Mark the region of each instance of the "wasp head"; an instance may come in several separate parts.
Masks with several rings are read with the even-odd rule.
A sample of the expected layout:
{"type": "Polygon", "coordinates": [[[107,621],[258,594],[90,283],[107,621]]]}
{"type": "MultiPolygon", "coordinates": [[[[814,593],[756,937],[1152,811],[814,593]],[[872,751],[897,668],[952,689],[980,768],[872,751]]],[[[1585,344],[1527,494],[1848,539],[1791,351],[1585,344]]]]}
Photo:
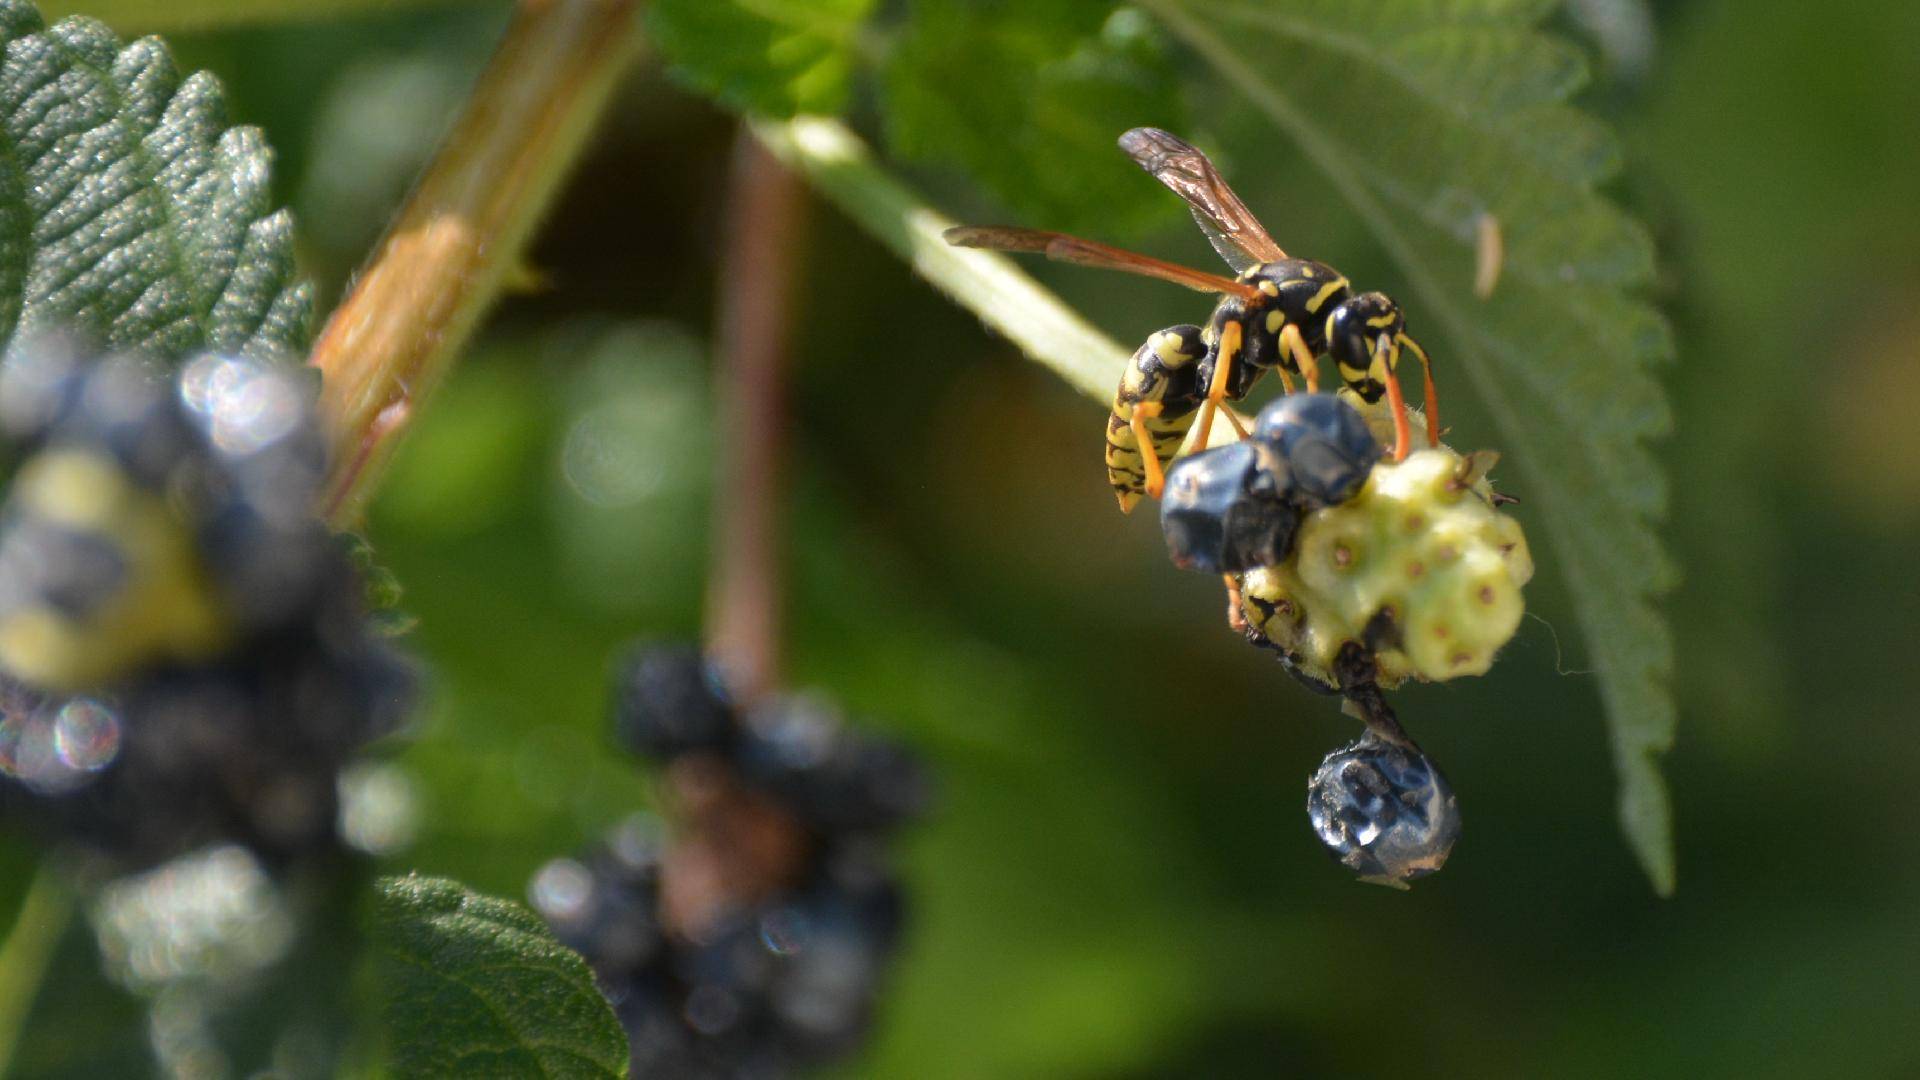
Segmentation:
{"type": "Polygon", "coordinates": [[[1405,328],[1405,319],[1397,303],[1383,293],[1369,292],[1354,296],[1336,307],[1327,318],[1328,352],[1335,361],[1346,384],[1368,402],[1377,401],[1384,391],[1386,375],[1397,360],[1398,340],[1405,328]]]}

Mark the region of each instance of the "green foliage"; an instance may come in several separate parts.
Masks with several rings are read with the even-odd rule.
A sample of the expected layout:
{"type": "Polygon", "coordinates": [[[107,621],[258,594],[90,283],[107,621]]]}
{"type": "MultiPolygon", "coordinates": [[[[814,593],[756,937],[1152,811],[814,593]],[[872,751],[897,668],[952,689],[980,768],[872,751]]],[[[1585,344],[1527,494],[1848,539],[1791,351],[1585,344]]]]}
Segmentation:
{"type": "Polygon", "coordinates": [[[885,128],[895,150],[910,159],[961,167],[1008,206],[1047,226],[1120,235],[1175,218],[1178,210],[1148,178],[1114,167],[1116,134],[1140,123],[1186,128],[1186,115],[1171,59],[1139,13],[1081,0],[914,0],[897,26],[868,27],[871,0],[725,0],[659,0],[650,13],[655,42],[685,80],[738,110],[770,118],[843,110],[861,60],[874,62],[885,128]]]}
{"type": "Polygon", "coordinates": [[[312,22],[324,19],[389,13],[419,8],[461,5],[488,6],[497,4],[497,0],[48,0],[39,6],[50,17],[80,13],[103,21],[123,31],[179,31],[278,22],[312,22]]]}
{"type": "Polygon", "coordinates": [[[581,957],[558,944],[538,917],[520,905],[473,893],[456,882],[413,875],[378,882],[373,933],[380,966],[394,1069],[402,1076],[468,1075],[562,1077],[622,1077],[628,1065],[625,1036],[581,957]]]}
{"type": "Polygon", "coordinates": [[[839,111],[849,97],[861,25],[874,6],[873,0],[654,0],[647,16],[653,43],[672,60],[672,71],[686,82],[739,110],[774,116],[839,111]]]}
{"type": "Polygon", "coordinates": [[[0,338],[41,327],[73,330],[169,359],[210,348],[259,355],[304,351],[311,319],[310,292],[296,280],[291,217],[270,207],[270,151],[257,129],[228,127],[222,89],[209,74],[181,77],[162,41],[146,38],[124,48],[105,26],[84,18],[68,19],[48,29],[25,0],[0,0],[0,244],[0,338]]]}
{"type": "Polygon", "coordinates": [[[1445,348],[1434,350],[1443,375],[1456,363],[1500,428],[1503,444],[1552,546],[1548,559],[1571,588],[1612,726],[1623,827],[1657,890],[1670,893],[1674,882],[1670,812],[1656,760],[1671,744],[1675,722],[1669,633],[1653,602],[1676,575],[1649,522],[1665,512],[1665,476],[1643,444],[1669,429],[1667,400],[1648,369],[1672,354],[1667,325],[1635,292],[1653,276],[1652,246],[1644,230],[1594,189],[1615,170],[1619,156],[1609,133],[1565,101],[1585,78],[1579,56],[1535,27],[1552,4],[1528,0],[1353,5],[1335,0],[1302,0],[1274,10],[1227,0],[1149,0],[1144,5],[1337,184],[1412,285],[1412,313],[1438,323],[1445,348]],[[1496,219],[1505,238],[1505,267],[1496,292],[1485,301],[1474,295],[1474,236],[1482,214],[1496,219]]]}
{"type": "Polygon", "coordinates": [[[1027,3],[1005,0],[983,5],[969,0],[916,0],[900,41],[887,61],[883,106],[887,133],[895,151],[910,158],[961,166],[1002,201],[1044,227],[1115,235],[1174,218],[1178,206],[1144,175],[1122,168],[1113,143],[1120,132],[1140,124],[1185,129],[1187,124],[1171,62],[1147,24],[1131,12],[1109,16],[1104,5],[1067,0],[1027,3]]]}
{"type": "MultiPolygon", "coordinates": [[[[1672,743],[1671,639],[1653,600],[1673,584],[1674,569],[1650,526],[1665,510],[1666,479],[1644,444],[1669,429],[1668,403],[1649,370],[1673,351],[1665,322],[1638,294],[1653,276],[1653,248],[1643,229],[1595,190],[1619,167],[1612,133],[1567,102],[1587,77],[1580,53],[1537,27],[1554,5],[1542,0],[1462,0],[1366,4],[1307,0],[1275,8],[1231,0],[1144,0],[1141,4],[1213,74],[1330,178],[1411,284],[1412,320],[1439,326],[1442,385],[1455,365],[1493,419],[1552,546],[1549,560],[1571,588],[1612,728],[1623,828],[1659,892],[1673,889],[1670,808],[1656,760],[1672,743]],[[1491,298],[1475,294],[1475,240],[1488,219],[1504,238],[1504,274],[1491,298]]],[[[910,156],[950,161],[1049,228],[1114,232],[1174,202],[1115,161],[1110,142],[1118,131],[1179,113],[1169,67],[1132,10],[1085,3],[987,4],[918,0],[887,68],[882,112],[896,148],[910,156]]],[[[931,276],[1002,273],[988,263],[944,267],[889,234],[917,215],[850,211],[931,276]]],[[[844,173],[848,154],[817,154],[778,136],[790,157],[817,159],[816,182],[844,173]]],[[[987,311],[997,290],[940,282],[963,303],[987,311]]]]}

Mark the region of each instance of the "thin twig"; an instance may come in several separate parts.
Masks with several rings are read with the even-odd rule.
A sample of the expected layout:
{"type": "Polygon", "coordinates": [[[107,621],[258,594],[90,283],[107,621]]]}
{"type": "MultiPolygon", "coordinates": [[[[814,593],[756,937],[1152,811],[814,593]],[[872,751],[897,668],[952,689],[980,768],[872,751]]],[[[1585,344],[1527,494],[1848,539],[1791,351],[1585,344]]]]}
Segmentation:
{"type": "Polygon", "coordinates": [[[611,95],[617,77],[636,50],[637,0],[521,0],[503,39],[454,128],[375,255],[321,335],[310,361],[324,373],[322,400],[334,428],[334,468],[324,512],[337,525],[351,525],[403,430],[449,367],[520,261],[524,247],[611,95]]]}
{"type": "Polygon", "coordinates": [[[13,926],[0,950],[0,1076],[7,1075],[22,1032],[47,971],[74,911],[74,897],[51,864],[43,861],[29,886],[13,926]]]}
{"type": "Polygon", "coordinates": [[[796,177],[744,130],[735,145],[727,215],[727,246],[720,270],[720,297],[715,342],[720,445],[716,492],[714,572],[709,596],[709,646],[728,671],[730,682],[749,700],[778,683],[781,653],[783,460],[785,437],[785,372],[792,320],[795,267],[804,224],[804,191],[796,177]]]}
{"type": "Polygon", "coordinates": [[[934,211],[879,166],[858,136],[836,120],[806,117],[783,122],[755,122],[753,133],[787,164],[805,176],[821,194],[895,252],[919,274],[1035,359],[1048,366],[1074,387],[1103,403],[1109,401],[1130,354],[1001,254],[952,246],[941,235],[956,223],[934,211]]]}

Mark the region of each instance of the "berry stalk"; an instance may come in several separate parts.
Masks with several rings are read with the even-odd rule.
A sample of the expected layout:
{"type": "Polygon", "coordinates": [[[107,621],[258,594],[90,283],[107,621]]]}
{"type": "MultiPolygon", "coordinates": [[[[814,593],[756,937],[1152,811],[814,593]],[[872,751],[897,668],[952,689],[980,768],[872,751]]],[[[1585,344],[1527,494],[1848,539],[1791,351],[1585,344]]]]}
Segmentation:
{"type": "Polygon", "coordinates": [[[728,236],[721,272],[714,355],[720,437],[714,529],[714,565],[707,618],[710,651],[727,670],[730,683],[745,701],[754,699],[779,682],[781,649],[783,490],[782,462],[786,438],[785,374],[793,312],[795,268],[804,228],[804,191],[795,177],[744,129],[735,144],[727,214],[728,236]]]}
{"type": "Polygon", "coordinates": [[[323,407],[332,424],[334,470],[323,501],[324,515],[338,527],[353,524],[400,435],[501,292],[546,208],[581,152],[625,65],[637,51],[637,0],[521,0],[512,21],[456,124],[352,290],[323,330],[310,361],[324,373],[323,407]]]}
{"type": "Polygon", "coordinates": [[[0,949],[0,1076],[6,1076],[23,1026],[75,908],[73,896],[52,860],[44,860],[27,888],[14,925],[0,949]]]}

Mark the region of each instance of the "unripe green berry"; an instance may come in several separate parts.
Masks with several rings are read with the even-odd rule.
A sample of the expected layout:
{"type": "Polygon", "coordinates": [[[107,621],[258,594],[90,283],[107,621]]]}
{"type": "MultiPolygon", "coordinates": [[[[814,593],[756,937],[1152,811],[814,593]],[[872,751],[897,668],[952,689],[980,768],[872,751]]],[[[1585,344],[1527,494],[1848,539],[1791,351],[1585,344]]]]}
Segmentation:
{"type": "Polygon", "coordinates": [[[1292,556],[1281,564],[1249,572],[1242,580],[1243,611],[1254,626],[1291,655],[1304,674],[1334,685],[1333,660],[1346,643],[1360,641],[1376,654],[1379,684],[1390,687],[1410,678],[1438,681],[1487,671],[1496,653],[1514,635],[1525,608],[1521,590],[1532,574],[1532,562],[1519,523],[1497,510],[1477,464],[1443,447],[1413,452],[1403,462],[1377,464],[1365,487],[1350,501],[1313,512],[1303,520],[1292,556]]]}

